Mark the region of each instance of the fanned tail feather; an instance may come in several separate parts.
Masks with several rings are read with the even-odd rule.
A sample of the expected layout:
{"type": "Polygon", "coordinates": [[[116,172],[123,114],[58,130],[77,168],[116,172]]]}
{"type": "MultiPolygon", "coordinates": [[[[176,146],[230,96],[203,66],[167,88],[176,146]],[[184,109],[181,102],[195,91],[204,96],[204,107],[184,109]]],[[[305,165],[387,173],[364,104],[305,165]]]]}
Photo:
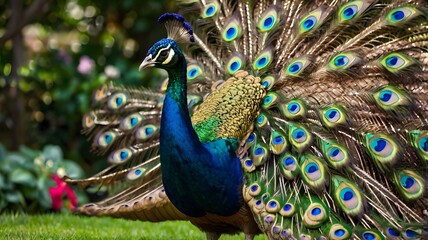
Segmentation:
{"type": "Polygon", "coordinates": [[[111,197],[100,202],[88,204],[78,208],[76,212],[89,215],[107,216],[146,221],[189,220],[186,216],[174,207],[163,190],[159,157],[159,126],[163,94],[143,89],[133,89],[112,85],[105,85],[94,92],[93,101],[94,109],[83,117],[83,132],[89,135],[93,140],[93,148],[95,152],[102,153],[109,151],[108,161],[111,165],[106,169],[87,179],[76,180],[66,179],[71,184],[76,184],[83,187],[94,186],[107,186],[111,197]]]}
{"type": "MultiPolygon", "coordinates": [[[[228,3],[196,1],[202,12],[205,34],[212,44],[204,43],[201,48],[222,54],[224,75],[216,79],[224,79],[242,69],[255,76],[261,77],[267,93],[261,105],[261,113],[255,121],[255,129],[243,146],[242,165],[247,174],[244,196],[262,230],[273,238],[325,237],[334,239],[361,238],[410,238],[426,234],[428,201],[427,196],[427,131],[428,125],[427,98],[427,5],[421,1],[316,1],[226,1],[228,3]],[[212,28],[208,27],[207,19],[212,19],[212,28]],[[229,15],[222,8],[228,8],[229,15]]],[[[218,61],[207,54],[206,61],[218,61]]]]}

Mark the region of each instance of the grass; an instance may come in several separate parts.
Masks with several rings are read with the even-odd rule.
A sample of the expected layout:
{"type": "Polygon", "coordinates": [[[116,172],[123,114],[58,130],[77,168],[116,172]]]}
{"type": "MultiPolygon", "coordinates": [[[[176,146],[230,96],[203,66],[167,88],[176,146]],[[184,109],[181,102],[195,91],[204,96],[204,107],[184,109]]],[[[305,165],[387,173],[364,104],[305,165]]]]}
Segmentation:
{"type": "MultiPolygon", "coordinates": [[[[68,214],[25,215],[17,214],[5,214],[0,216],[0,239],[8,239],[12,240],[27,239],[107,239],[138,239],[142,240],[147,239],[205,239],[205,234],[201,232],[198,228],[187,222],[172,221],[168,222],[156,223],[129,221],[120,219],[87,217],[68,214]]],[[[236,236],[224,235],[219,239],[224,240],[244,239],[244,235],[243,234],[236,236]]],[[[257,240],[266,239],[262,236],[256,236],[257,240]]]]}

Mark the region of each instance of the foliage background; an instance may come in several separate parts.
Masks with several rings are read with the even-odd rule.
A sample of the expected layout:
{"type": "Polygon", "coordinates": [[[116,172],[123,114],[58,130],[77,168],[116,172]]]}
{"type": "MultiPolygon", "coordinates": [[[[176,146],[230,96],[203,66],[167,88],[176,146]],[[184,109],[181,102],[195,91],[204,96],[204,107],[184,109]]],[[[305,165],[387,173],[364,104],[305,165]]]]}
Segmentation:
{"type": "MultiPolygon", "coordinates": [[[[150,46],[157,40],[165,36],[164,27],[155,27],[157,18],[163,13],[176,11],[175,1],[165,0],[41,0],[0,0],[0,211],[45,212],[52,206],[47,190],[55,186],[52,178],[54,174],[78,177],[90,176],[106,167],[106,157],[91,154],[91,144],[81,132],[82,126],[81,122],[83,114],[90,108],[92,92],[101,85],[109,81],[121,84],[154,87],[163,76],[157,69],[139,72],[138,67],[150,46]]],[[[79,201],[85,201],[86,197],[78,193],[79,201]]]]}
{"type": "MultiPolygon", "coordinates": [[[[106,163],[105,158],[90,153],[90,144],[80,132],[82,115],[90,108],[92,91],[107,81],[115,81],[129,85],[154,86],[161,75],[155,70],[139,72],[138,67],[149,47],[158,39],[165,36],[163,27],[153,27],[161,13],[175,11],[175,1],[159,0],[144,1],[136,0],[111,1],[99,0],[0,0],[0,144],[4,146],[3,155],[0,154],[0,166],[11,167],[10,155],[23,155],[23,162],[33,177],[39,179],[46,176],[30,169],[36,169],[35,157],[25,156],[25,149],[43,154],[45,146],[52,144],[61,147],[61,159],[68,159],[80,165],[88,176],[104,168],[106,163]]],[[[9,172],[0,172],[0,178],[10,179],[9,172]]],[[[13,190],[19,189],[21,182],[16,185],[8,185],[13,190]]],[[[59,168],[50,169],[51,175],[59,168]]],[[[0,183],[0,194],[5,191],[0,183]]]]}

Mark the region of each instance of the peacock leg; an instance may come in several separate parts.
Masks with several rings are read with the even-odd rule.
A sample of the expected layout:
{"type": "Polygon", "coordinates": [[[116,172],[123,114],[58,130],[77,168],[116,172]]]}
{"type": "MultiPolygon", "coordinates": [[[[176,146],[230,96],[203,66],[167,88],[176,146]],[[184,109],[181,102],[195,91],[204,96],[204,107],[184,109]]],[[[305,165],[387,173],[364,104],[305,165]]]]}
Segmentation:
{"type": "Polygon", "coordinates": [[[221,234],[216,232],[205,232],[207,240],[218,240],[220,238],[221,234]]]}
{"type": "Polygon", "coordinates": [[[253,234],[245,234],[245,240],[253,240],[255,235],[253,234]]]}

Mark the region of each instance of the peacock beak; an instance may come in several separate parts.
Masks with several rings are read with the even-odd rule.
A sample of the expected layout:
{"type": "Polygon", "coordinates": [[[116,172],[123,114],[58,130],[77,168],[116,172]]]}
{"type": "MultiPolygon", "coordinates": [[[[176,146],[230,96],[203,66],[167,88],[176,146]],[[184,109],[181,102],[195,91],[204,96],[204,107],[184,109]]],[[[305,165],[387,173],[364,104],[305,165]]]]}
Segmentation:
{"type": "Polygon", "coordinates": [[[152,55],[151,54],[147,56],[143,61],[139,67],[140,72],[141,71],[146,68],[155,66],[155,62],[152,59],[152,55]]]}

